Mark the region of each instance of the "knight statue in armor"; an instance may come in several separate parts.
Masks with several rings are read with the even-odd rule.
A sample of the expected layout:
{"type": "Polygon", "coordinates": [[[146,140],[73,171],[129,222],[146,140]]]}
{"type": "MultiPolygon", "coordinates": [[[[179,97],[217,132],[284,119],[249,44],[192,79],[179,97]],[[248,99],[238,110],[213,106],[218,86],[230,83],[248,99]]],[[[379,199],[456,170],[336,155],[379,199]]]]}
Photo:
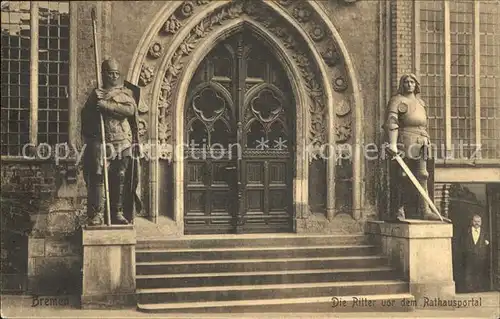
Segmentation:
{"type": "MultiPolygon", "coordinates": [[[[405,74],[400,79],[397,94],[391,98],[388,104],[384,128],[387,134],[389,152],[393,154],[399,154],[407,165],[422,187],[424,191],[428,193],[428,178],[427,161],[430,154],[430,139],[427,129],[427,121],[426,104],[420,97],[420,84],[414,74],[405,74]]],[[[439,216],[432,212],[428,204],[408,178],[399,165],[391,181],[391,190],[396,192],[391,206],[395,209],[395,219],[401,221],[408,217],[427,220],[440,220],[439,216]]]]}
{"type": "Polygon", "coordinates": [[[83,168],[84,176],[87,187],[87,215],[89,219],[88,225],[93,226],[101,225],[105,222],[104,215],[105,200],[103,170],[107,169],[108,172],[111,224],[129,224],[132,220],[135,213],[141,209],[139,177],[139,157],[135,154],[138,141],[137,118],[137,107],[139,99],[138,90],[134,90],[134,85],[122,80],[118,62],[113,59],[107,59],[102,64],[102,79],[103,87],[92,91],[82,111],[82,133],[85,144],[83,160],[83,168]],[[106,147],[106,153],[103,149],[100,121],[100,112],[103,118],[106,147]],[[104,152],[107,157],[107,167],[104,167],[104,152]]]}

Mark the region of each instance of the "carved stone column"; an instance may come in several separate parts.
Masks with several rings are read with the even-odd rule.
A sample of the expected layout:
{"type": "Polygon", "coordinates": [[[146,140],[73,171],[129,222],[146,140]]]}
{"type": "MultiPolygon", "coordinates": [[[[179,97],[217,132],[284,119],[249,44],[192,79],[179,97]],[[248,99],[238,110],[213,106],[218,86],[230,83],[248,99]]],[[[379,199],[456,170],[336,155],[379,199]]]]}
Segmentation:
{"type": "Polygon", "coordinates": [[[448,217],[448,212],[450,201],[450,189],[452,184],[450,183],[435,183],[434,186],[434,199],[436,207],[438,208],[443,217],[448,217]]]}

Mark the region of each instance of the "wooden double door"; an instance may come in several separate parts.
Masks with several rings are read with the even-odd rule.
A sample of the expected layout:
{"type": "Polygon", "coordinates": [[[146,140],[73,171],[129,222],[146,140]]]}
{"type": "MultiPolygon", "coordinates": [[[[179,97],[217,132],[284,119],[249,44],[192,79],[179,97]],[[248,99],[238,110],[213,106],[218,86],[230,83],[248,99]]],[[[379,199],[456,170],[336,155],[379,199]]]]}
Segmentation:
{"type": "Polygon", "coordinates": [[[294,124],[295,104],[288,80],[279,63],[260,38],[242,31],[216,46],[201,63],[192,80],[185,108],[185,212],[185,234],[272,232],[287,232],[293,229],[293,198],[292,194],[294,153],[294,124]]]}

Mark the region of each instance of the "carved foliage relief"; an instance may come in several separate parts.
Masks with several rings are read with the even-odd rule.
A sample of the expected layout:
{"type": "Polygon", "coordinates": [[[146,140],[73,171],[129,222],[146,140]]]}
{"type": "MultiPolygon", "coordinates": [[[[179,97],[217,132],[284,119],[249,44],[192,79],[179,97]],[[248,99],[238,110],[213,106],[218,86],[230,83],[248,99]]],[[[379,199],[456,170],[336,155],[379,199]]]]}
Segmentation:
{"type": "MultiPolygon", "coordinates": [[[[345,67],[342,60],[342,56],[329,29],[315,11],[307,5],[307,1],[279,1],[278,3],[297,21],[315,43],[325,63],[329,67],[330,77],[330,82],[334,91],[338,93],[343,93],[348,89],[348,85],[345,67]]],[[[345,142],[351,137],[351,123],[352,121],[350,111],[349,101],[345,95],[335,104],[335,112],[337,116],[335,123],[336,141],[340,143],[345,142]]],[[[315,120],[319,116],[314,112],[320,112],[320,109],[312,107],[311,112],[311,118],[313,130],[316,125],[315,120]]],[[[323,118],[326,118],[326,114],[323,118]]]]}
{"type": "MultiPolygon", "coordinates": [[[[299,68],[306,87],[309,98],[310,121],[309,126],[309,143],[313,144],[317,143],[322,144],[327,142],[327,131],[326,122],[327,114],[324,90],[319,80],[319,72],[313,62],[313,57],[308,54],[304,43],[299,42],[300,36],[294,32],[293,28],[288,28],[286,22],[281,20],[270,8],[259,5],[253,1],[247,10],[249,15],[264,26],[268,30],[280,39],[284,45],[290,52],[290,54],[299,68]]],[[[297,17],[302,21],[308,21],[311,16],[311,10],[303,4],[293,11],[292,15],[297,17]]]]}
{"type": "MultiPolygon", "coordinates": [[[[181,73],[190,55],[204,37],[215,29],[230,20],[246,14],[280,39],[299,68],[309,97],[310,122],[309,127],[309,142],[327,143],[327,115],[324,89],[319,81],[319,72],[313,58],[309,53],[307,47],[293,28],[268,6],[260,1],[250,0],[233,1],[212,11],[191,29],[189,33],[169,58],[166,72],[160,75],[155,73],[155,67],[167,50],[169,41],[185,26],[188,20],[193,18],[195,12],[202,9],[211,1],[206,0],[184,1],[164,23],[156,38],[150,45],[148,55],[142,66],[139,82],[144,91],[151,90],[149,85],[156,76],[163,76],[158,105],[159,143],[172,143],[172,99],[181,73]]],[[[276,3],[282,6],[313,41],[329,69],[332,88],[341,95],[348,87],[342,57],[328,28],[317,14],[306,1],[295,1],[281,0],[276,3]]],[[[347,140],[350,136],[351,109],[346,98],[338,107],[342,109],[336,112],[338,126],[336,128],[338,142],[347,140]]]]}
{"type": "Polygon", "coordinates": [[[217,26],[222,24],[226,21],[239,16],[243,11],[243,2],[234,2],[227,6],[222,7],[200,21],[191,31],[174,53],[170,59],[162,81],[162,85],[158,104],[159,108],[159,135],[160,143],[170,143],[172,135],[171,125],[172,107],[172,95],[178,83],[179,77],[185,64],[187,58],[202,38],[203,38],[217,26]]]}
{"type": "MultiPolygon", "coordinates": [[[[210,0],[198,0],[194,1],[184,1],[167,19],[159,29],[155,37],[149,45],[145,59],[141,67],[138,83],[142,88],[142,97],[139,106],[140,141],[145,142],[148,136],[148,121],[149,117],[148,112],[152,102],[145,97],[151,96],[152,92],[151,84],[157,75],[156,69],[159,63],[161,63],[161,58],[166,52],[168,48],[168,44],[179,30],[184,26],[186,22],[193,14],[197,10],[202,10],[204,6],[210,2],[210,0]]],[[[168,111],[164,111],[160,113],[159,133],[161,140],[167,140],[164,133],[170,131],[170,122],[165,120],[165,117],[169,115],[168,111]]],[[[162,94],[165,95],[164,91],[169,89],[169,83],[162,85],[162,94]]],[[[166,156],[161,157],[166,159],[166,156]]]]}

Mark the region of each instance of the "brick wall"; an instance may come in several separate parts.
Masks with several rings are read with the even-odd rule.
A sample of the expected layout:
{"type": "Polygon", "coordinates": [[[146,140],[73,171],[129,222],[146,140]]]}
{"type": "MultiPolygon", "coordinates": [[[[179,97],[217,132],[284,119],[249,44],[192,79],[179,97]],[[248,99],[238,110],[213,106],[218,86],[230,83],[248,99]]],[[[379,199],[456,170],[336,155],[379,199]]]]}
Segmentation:
{"type": "MultiPolygon", "coordinates": [[[[36,294],[55,294],[78,293],[80,284],[81,252],[80,235],[79,230],[85,218],[83,209],[85,192],[85,188],[82,179],[75,176],[76,168],[69,164],[56,165],[52,163],[42,162],[36,163],[16,162],[3,162],[1,170],[2,198],[12,198],[23,204],[21,209],[31,219],[29,234],[25,240],[17,240],[6,243],[7,249],[16,249],[25,253],[19,256],[24,258],[24,264],[19,260],[16,274],[3,274],[2,289],[8,291],[19,289],[36,294]]],[[[9,207],[1,207],[3,212],[9,207]]],[[[2,258],[9,255],[5,254],[2,258]]]]}
{"type": "Polygon", "coordinates": [[[403,74],[412,72],[414,74],[413,60],[414,62],[413,51],[413,25],[414,16],[413,1],[405,0],[392,0],[391,5],[391,75],[392,92],[396,92],[399,79],[403,74]]]}
{"type": "MultiPolygon", "coordinates": [[[[387,87],[383,84],[382,89],[387,90],[389,96],[395,95],[399,84],[399,79],[403,74],[414,73],[413,33],[414,21],[414,16],[413,1],[409,0],[391,0],[387,5],[389,6],[388,19],[390,23],[387,27],[389,30],[384,29],[386,38],[390,38],[382,45],[389,45],[387,42],[390,42],[390,60],[386,68],[389,73],[387,87]]],[[[391,199],[394,193],[390,182],[392,171],[398,166],[391,162],[381,162],[381,176],[379,184],[379,219],[390,219],[394,214],[394,207],[391,206],[391,199]]],[[[389,98],[386,94],[386,103],[380,106],[382,117],[381,122],[385,121],[387,103],[389,98]]],[[[383,5],[381,10],[387,9],[383,5]]],[[[383,138],[387,138],[384,133],[383,138]]],[[[382,17],[386,18],[385,13],[382,17]]]]}

